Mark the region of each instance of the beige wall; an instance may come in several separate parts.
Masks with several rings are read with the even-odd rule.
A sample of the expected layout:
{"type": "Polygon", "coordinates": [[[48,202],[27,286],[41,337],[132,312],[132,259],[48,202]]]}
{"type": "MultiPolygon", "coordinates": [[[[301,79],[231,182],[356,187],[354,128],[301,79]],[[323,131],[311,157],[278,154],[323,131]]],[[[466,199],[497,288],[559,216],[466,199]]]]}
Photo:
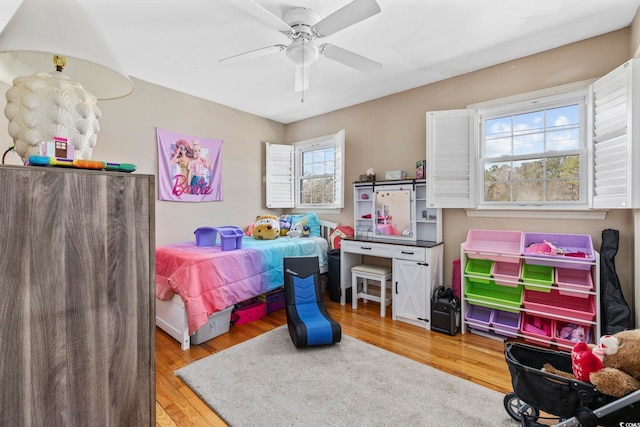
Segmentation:
{"type": "MultiPolygon", "coordinates": [[[[235,225],[244,227],[254,220],[257,213],[266,212],[263,190],[264,151],[262,141],[283,142],[284,125],[175,91],[135,79],[135,91],[131,96],[118,100],[100,101],[99,106],[103,114],[100,120],[101,131],[92,159],[137,164],[137,172],[157,175],[156,127],[189,135],[223,140],[223,201],[202,203],[182,203],[156,200],[156,245],[193,240],[193,231],[200,226],[235,225]]],[[[8,147],[12,140],[6,132],[0,132],[0,147],[8,147]]],[[[0,119],[0,128],[7,129],[7,119],[3,115],[0,119]]],[[[7,89],[0,87],[2,94],[7,89]]]]}
{"type": "MultiPolygon", "coordinates": [[[[629,28],[598,37],[407,91],[291,124],[286,127],[286,140],[290,142],[328,133],[341,128],[346,128],[346,180],[351,183],[368,168],[374,168],[376,174],[383,176],[385,170],[401,169],[413,176],[416,161],[425,158],[425,115],[426,111],[464,108],[470,104],[602,76],[629,59],[631,32],[629,28]]],[[[445,246],[444,265],[444,281],[448,286],[451,282],[453,260],[460,257],[459,248],[470,228],[507,229],[533,231],[582,233],[591,235],[596,249],[600,247],[602,230],[608,228],[619,229],[621,237],[616,265],[627,301],[631,305],[633,301],[632,285],[633,275],[633,227],[631,211],[610,211],[604,221],[550,220],[532,220],[467,218],[462,209],[446,209],[443,213],[443,233],[445,246]]],[[[344,211],[335,219],[342,223],[353,223],[352,188],[347,188],[344,211]]]]}
{"type": "MultiPolygon", "coordinates": [[[[156,127],[201,137],[219,138],[223,140],[223,178],[224,200],[220,202],[198,203],[156,202],[156,243],[160,245],[192,239],[195,228],[205,225],[235,225],[244,227],[260,213],[266,211],[264,199],[264,141],[286,143],[332,133],[342,128],[346,129],[346,182],[351,183],[369,167],[382,176],[385,170],[401,169],[413,176],[415,161],[425,159],[425,115],[427,111],[460,108],[474,103],[601,76],[629,59],[632,48],[630,28],[602,36],[372,101],[291,124],[284,125],[135,79],[136,89],[133,95],[120,100],[99,102],[103,113],[98,145],[94,151],[93,159],[134,163],[141,173],[157,174],[156,127]]],[[[587,233],[592,235],[596,249],[600,245],[602,229],[609,228],[620,229],[621,239],[616,264],[627,300],[631,305],[633,230],[632,217],[630,211],[610,211],[604,221],[515,220],[494,220],[467,218],[463,210],[447,209],[443,215],[445,254],[445,284],[450,284],[452,260],[459,258],[459,247],[469,228],[494,228],[536,231],[587,233]]],[[[347,225],[353,223],[352,187],[347,186],[345,208],[341,214],[325,216],[347,225]]],[[[7,147],[12,142],[6,132],[0,132],[0,146],[7,147]]],[[[0,128],[7,128],[6,118],[0,116],[0,128]]],[[[0,93],[9,87],[0,83],[0,93]]]]}

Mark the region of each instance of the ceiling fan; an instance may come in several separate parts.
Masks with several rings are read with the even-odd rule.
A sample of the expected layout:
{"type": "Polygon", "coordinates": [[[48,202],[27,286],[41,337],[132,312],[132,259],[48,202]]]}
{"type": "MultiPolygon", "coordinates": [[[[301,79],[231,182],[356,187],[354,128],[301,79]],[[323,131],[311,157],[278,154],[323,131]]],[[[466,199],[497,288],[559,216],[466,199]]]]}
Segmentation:
{"type": "Polygon", "coordinates": [[[286,35],[291,41],[289,45],[278,44],[246,52],[219,60],[223,64],[228,65],[274,53],[285,52],[287,57],[295,64],[295,91],[301,91],[307,89],[309,80],[308,68],[319,56],[323,56],[365,73],[372,73],[378,71],[382,65],[377,62],[355,53],[328,43],[317,46],[313,40],[328,36],[377,14],[382,11],[375,0],[355,0],[323,19],[313,9],[298,7],[286,11],[282,19],[252,0],[238,0],[233,3],[286,35]]]}

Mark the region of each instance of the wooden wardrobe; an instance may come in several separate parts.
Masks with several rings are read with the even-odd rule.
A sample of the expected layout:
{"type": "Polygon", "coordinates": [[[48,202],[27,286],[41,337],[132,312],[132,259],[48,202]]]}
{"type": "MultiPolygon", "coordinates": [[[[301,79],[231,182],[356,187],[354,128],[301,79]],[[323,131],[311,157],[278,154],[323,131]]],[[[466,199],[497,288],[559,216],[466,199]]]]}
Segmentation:
{"type": "Polygon", "coordinates": [[[46,167],[1,165],[0,170],[0,383],[0,425],[20,426],[155,426],[155,270],[154,177],[150,175],[46,167]]]}

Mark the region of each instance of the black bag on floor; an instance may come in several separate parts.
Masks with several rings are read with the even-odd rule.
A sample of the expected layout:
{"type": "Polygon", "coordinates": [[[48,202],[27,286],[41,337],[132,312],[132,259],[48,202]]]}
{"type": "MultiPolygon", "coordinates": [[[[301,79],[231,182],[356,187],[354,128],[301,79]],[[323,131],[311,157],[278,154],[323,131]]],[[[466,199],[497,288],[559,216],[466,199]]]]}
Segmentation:
{"type": "Polygon", "coordinates": [[[624,330],[633,329],[631,321],[631,312],[621,290],[620,283],[615,267],[614,258],[618,251],[619,235],[619,230],[605,229],[602,233],[602,242],[600,250],[600,276],[601,308],[602,322],[601,327],[603,336],[606,334],[611,335],[624,330]]]}
{"type": "Polygon", "coordinates": [[[431,302],[431,329],[433,330],[451,335],[456,335],[459,330],[460,322],[460,300],[454,294],[452,289],[439,286],[433,292],[431,302]]]}

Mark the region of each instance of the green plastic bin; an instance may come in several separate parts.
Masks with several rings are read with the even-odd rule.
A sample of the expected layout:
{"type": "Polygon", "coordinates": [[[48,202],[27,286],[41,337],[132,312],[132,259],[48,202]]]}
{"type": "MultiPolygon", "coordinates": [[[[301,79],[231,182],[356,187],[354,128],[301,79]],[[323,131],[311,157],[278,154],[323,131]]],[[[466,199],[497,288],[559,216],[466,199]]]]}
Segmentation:
{"type": "Polygon", "coordinates": [[[489,260],[469,258],[467,261],[465,268],[465,274],[472,276],[471,280],[480,283],[491,283],[491,273],[493,265],[493,261],[489,260]]]}
{"type": "Polygon", "coordinates": [[[469,303],[472,304],[515,313],[518,313],[522,304],[523,292],[522,286],[512,287],[508,287],[496,285],[494,281],[489,281],[489,283],[481,283],[465,277],[465,295],[469,303]]]}
{"type": "Polygon", "coordinates": [[[545,292],[550,292],[555,277],[554,267],[533,264],[529,264],[525,262],[522,269],[522,279],[525,289],[534,291],[545,292]]]}

